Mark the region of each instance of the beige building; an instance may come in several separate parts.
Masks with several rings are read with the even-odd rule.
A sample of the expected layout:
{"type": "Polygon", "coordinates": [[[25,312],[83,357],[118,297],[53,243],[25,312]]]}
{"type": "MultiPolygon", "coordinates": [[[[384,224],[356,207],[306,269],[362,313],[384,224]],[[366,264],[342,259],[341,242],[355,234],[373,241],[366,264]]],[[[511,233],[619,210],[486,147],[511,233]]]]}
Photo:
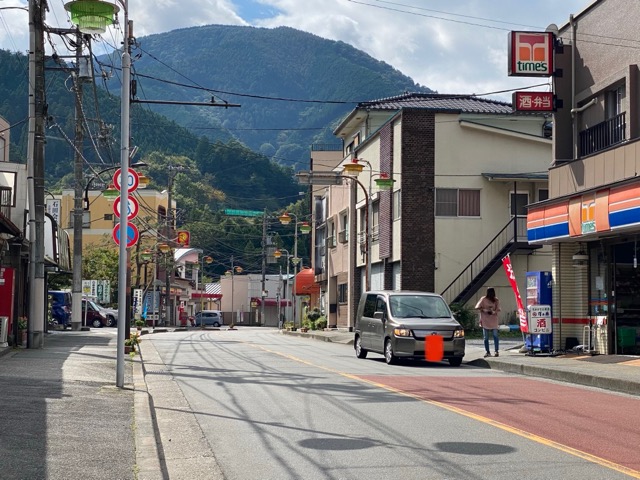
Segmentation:
{"type": "Polygon", "coordinates": [[[640,4],[623,0],[600,0],[592,3],[559,29],[555,45],[556,72],[560,68],[564,74],[554,78],[555,94],[563,103],[554,115],[554,163],[549,172],[549,200],[530,206],[528,216],[528,237],[532,244],[553,246],[553,288],[554,345],[561,350],[578,344],[595,353],[640,353],[640,275],[637,264],[640,229],[640,142],[640,71],[640,52],[634,42],[640,20],[640,4]]]}
{"type": "MultiPolygon", "coordinates": [[[[467,95],[407,94],[396,97],[359,104],[333,132],[345,142],[333,171],[341,185],[329,185],[331,175],[313,170],[305,177],[314,184],[316,229],[314,238],[316,279],[322,286],[324,306],[329,312],[329,325],[346,328],[353,327],[355,306],[364,289],[421,290],[441,292],[448,302],[473,305],[488,285],[495,287],[503,304],[502,321],[506,323],[514,318],[516,307],[515,298],[501,264],[503,256],[510,254],[518,283],[523,286],[526,272],[551,269],[550,249],[529,246],[526,240],[526,204],[547,198],[547,174],[551,152],[549,119],[541,115],[515,115],[509,104],[482,99],[467,95]],[[353,181],[345,178],[344,167],[355,160],[364,168],[353,181]],[[377,181],[387,176],[393,180],[391,190],[379,188],[377,181]],[[327,185],[318,189],[323,180],[327,185]]],[[[317,163],[313,152],[312,166],[317,163]]]]}

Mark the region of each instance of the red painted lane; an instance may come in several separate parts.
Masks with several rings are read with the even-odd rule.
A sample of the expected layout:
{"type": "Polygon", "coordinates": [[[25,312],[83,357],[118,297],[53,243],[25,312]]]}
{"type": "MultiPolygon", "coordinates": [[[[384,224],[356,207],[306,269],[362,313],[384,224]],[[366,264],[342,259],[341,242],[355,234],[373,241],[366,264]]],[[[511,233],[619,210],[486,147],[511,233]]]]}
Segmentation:
{"type": "Polygon", "coordinates": [[[525,378],[474,378],[406,376],[386,376],[358,376],[364,380],[388,386],[421,399],[443,403],[463,410],[539,436],[640,472],[640,399],[525,378]]]}

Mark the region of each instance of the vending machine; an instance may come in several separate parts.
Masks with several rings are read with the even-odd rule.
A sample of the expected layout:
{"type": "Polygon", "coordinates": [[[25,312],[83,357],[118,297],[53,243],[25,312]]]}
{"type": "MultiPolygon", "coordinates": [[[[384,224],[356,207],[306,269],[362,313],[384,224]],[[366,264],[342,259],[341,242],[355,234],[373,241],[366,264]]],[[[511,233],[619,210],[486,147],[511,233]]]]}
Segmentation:
{"type": "MultiPolygon", "coordinates": [[[[526,273],[526,308],[529,313],[531,306],[546,305],[552,307],[552,276],[550,271],[533,271],[526,273]]],[[[553,349],[552,332],[548,333],[530,334],[525,335],[525,348],[533,352],[551,352],[553,349]]],[[[530,321],[529,326],[529,332],[535,331],[531,324],[531,317],[529,316],[530,321]]],[[[549,330],[550,332],[552,327],[550,323],[549,330]]]]}

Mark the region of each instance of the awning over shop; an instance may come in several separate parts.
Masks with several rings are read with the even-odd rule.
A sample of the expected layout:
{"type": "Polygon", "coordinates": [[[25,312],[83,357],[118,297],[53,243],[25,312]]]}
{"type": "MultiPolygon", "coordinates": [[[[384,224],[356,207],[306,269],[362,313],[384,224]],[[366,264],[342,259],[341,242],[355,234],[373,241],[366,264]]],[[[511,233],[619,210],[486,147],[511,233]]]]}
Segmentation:
{"type": "Polygon", "coordinates": [[[198,291],[192,292],[191,297],[193,299],[211,299],[216,300],[222,298],[221,287],[220,283],[212,283],[208,284],[205,284],[205,293],[198,291]]]}
{"type": "MultiPolygon", "coordinates": [[[[277,300],[274,298],[265,298],[265,306],[277,306],[277,300]]],[[[282,307],[286,307],[291,306],[291,301],[288,299],[280,299],[280,306],[282,307]]],[[[251,303],[256,305],[257,306],[261,306],[262,302],[260,297],[252,297],[251,299],[251,303]]]]}
{"type": "Polygon", "coordinates": [[[527,215],[527,233],[529,243],[541,243],[563,239],[580,240],[586,240],[603,236],[627,229],[634,228],[640,223],[640,182],[634,181],[614,187],[594,189],[571,196],[542,202],[530,206],[527,215]]]}
{"type": "Polygon", "coordinates": [[[312,268],[305,268],[298,273],[295,278],[295,295],[307,295],[318,294],[320,291],[320,286],[315,281],[314,276],[314,272],[312,268]]]}

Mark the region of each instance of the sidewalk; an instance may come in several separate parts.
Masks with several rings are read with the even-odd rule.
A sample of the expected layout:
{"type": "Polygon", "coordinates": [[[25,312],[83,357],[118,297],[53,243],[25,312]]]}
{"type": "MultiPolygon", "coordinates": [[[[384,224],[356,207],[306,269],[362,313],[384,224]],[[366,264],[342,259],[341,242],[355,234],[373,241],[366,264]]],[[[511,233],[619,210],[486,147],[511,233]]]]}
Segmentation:
{"type": "MultiPolygon", "coordinates": [[[[170,372],[150,342],[141,341],[141,355],[125,356],[125,388],[116,388],[116,336],[111,328],[84,332],[53,332],[46,335],[44,349],[0,348],[0,477],[5,478],[47,478],[53,480],[117,479],[166,480],[202,478],[214,479],[223,478],[209,445],[170,372]]],[[[640,358],[623,356],[551,355],[526,356],[515,349],[502,351],[500,357],[482,358],[484,351],[480,342],[472,340],[468,342],[464,364],[597,387],[640,396],[640,358]]],[[[311,340],[353,345],[353,333],[342,331],[286,332],[281,333],[311,340]]]]}

